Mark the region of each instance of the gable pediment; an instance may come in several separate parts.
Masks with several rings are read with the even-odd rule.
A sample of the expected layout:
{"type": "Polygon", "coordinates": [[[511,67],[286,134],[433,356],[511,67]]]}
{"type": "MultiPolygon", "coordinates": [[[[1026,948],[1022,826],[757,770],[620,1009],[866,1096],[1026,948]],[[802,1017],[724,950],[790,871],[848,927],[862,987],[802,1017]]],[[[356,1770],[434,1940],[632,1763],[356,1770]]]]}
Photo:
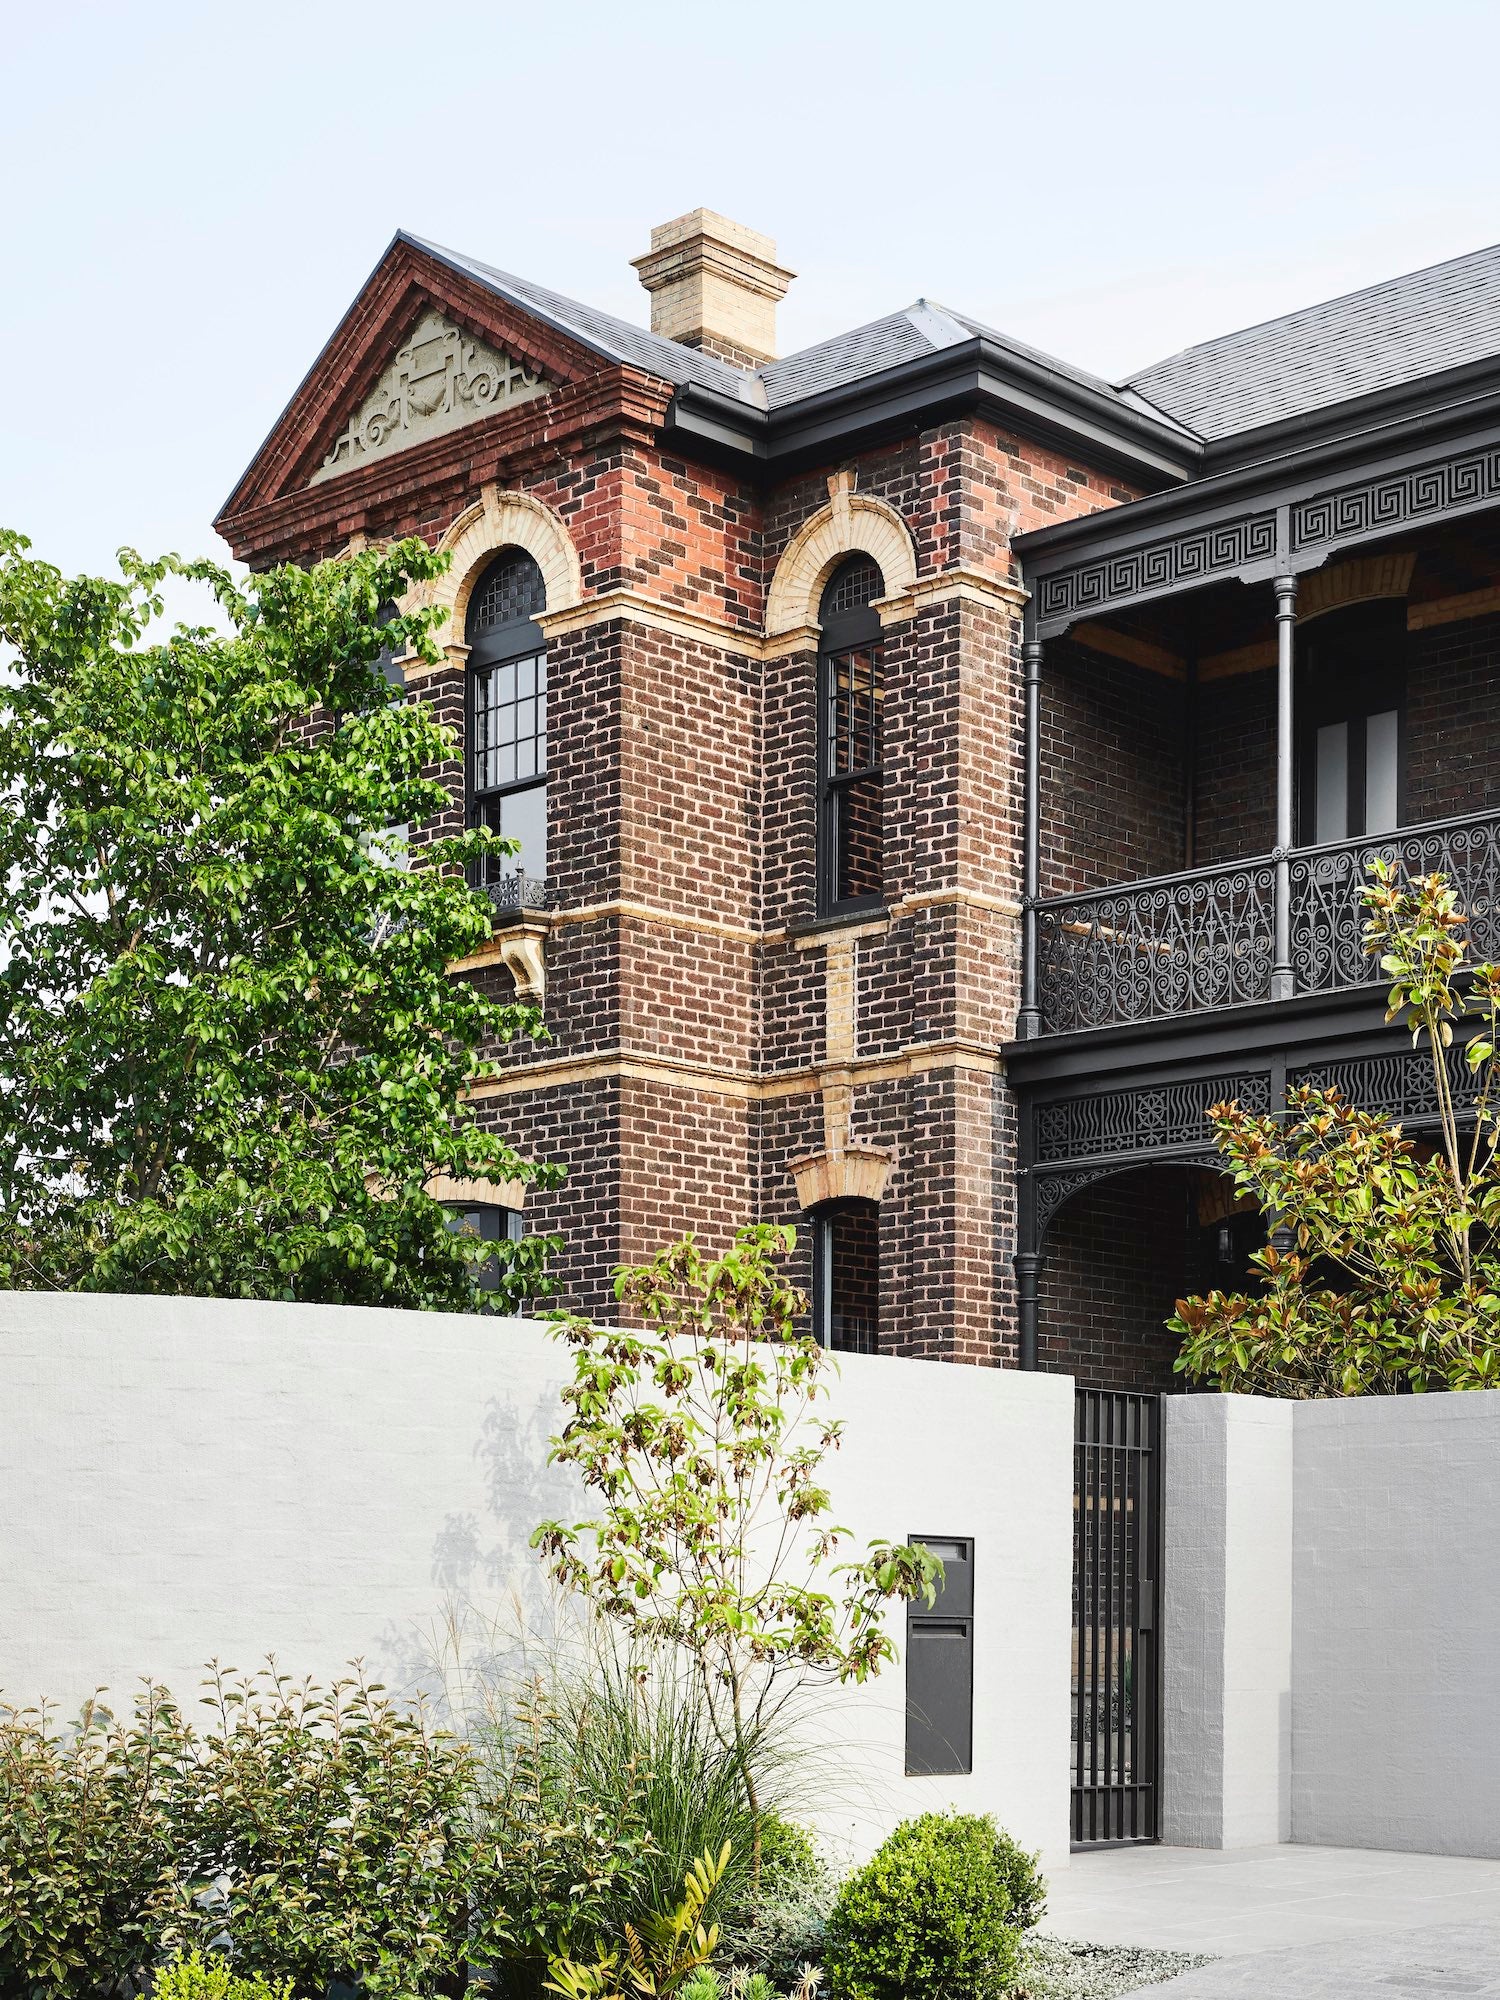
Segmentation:
{"type": "Polygon", "coordinates": [[[525,362],[458,326],[436,307],[428,307],[341,430],[307,483],[314,485],[459,428],[513,405],[544,395],[555,385],[525,362]]]}

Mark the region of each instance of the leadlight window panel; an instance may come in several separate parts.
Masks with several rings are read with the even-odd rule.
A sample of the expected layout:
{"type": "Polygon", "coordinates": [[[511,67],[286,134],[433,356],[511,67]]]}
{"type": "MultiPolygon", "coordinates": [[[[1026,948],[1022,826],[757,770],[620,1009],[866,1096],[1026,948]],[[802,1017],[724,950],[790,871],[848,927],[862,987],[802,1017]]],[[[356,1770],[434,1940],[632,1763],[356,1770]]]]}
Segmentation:
{"type": "MultiPolygon", "coordinates": [[[[450,1232],[468,1234],[487,1242],[520,1242],[525,1235],[522,1212],[492,1204],[443,1204],[448,1209],[447,1227],[450,1232]]],[[[478,1265],[475,1272],[475,1284],[479,1290],[490,1292],[499,1288],[499,1267],[492,1257],[478,1265]]]]}
{"type": "Polygon", "coordinates": [[[830,579],[824,590],[820,604],[820,623],[863,608],[884,594],[883,576],[877,564],[868,557],[856,556],[845,561],[830,579]]]}
{"type": "Polygon", "coordinates": [[[534,559],[522,550],[509,550],[497,558],[485,572],[473,592],[466,621],[466,637],[471,645],[482,634],[496,628],[534,618],[546,610],[545,584],[540,568],[534,559]]]}

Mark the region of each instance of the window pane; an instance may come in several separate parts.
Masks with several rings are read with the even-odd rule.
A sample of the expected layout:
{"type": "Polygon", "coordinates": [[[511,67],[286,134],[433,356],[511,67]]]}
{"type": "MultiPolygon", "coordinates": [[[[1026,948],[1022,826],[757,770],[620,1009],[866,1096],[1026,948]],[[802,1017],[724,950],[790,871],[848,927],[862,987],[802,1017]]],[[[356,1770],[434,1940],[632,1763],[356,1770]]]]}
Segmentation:
{"type": "Polygon", "coordinates": [[[882,783],[878,775],[844,781],[833,796],[834,846],[833,895],[838,903],[866,897],[878,898],[883,892],[882,841],[882,783]]]}
{"type": "Polygon", "coordinates": [[[833,656],[828,663],[827,769],[831,777],[878,766],[880,759],[881,654],[879,649],[859,649],[833,656]]]}
{"type": "Polygon", "coordinates": [[[1365,833],[1380,833],[1394,829],[1398,823],[1397,777],[1398,773],[1398,716],[1395,710],[1369,715],[1366,720],[1365,833]]]}
{"type": "Polygon", "coordinates": [[[531,691],[545,686],[545,656],[539,655],[475,672],[473,688],[473,739],[471,765],[473,792],[479,795],[544,773],[546,768],[545,741],[546,720],[544,696],[531,691]]]}
{"type": "Polygon", "coordinates": [[[1348,722],[1339,722],[1318,728],[1316,742],[1315,807],[1314,841],[1318,843],[1341,840],[1348,836],[1348,722]]]}
{"type": "Polygon", "coordinates": [[[520,842],[520,855],[507,858],[501,865],[505,874],[518,873],[539,880],[545,880],[547,873],[546,835],[546,786],[540,785],[506,796],[500,803],[499,832],[520,842]]]}
{"type": "Polygon", "coordinates": [[[827,1211],[820,1219],[821,1304],[824,1321],[819,1333],[825,1344],[838,1351],[873,1353],[878,1351],[879,1291],[879,1210],[872,1202],[852,1202],[827,1211]]]}

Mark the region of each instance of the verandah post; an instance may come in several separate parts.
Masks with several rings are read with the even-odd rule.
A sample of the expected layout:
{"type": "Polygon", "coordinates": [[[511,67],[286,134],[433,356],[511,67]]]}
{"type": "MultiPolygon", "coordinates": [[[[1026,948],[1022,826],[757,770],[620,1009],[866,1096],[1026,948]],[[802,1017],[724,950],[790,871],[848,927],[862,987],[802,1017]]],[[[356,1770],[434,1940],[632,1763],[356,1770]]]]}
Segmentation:
{"type": "Polygon", "coordinates": [[[1276,843],[1274,855],[1274,951],[1270,996],[1274,1001],[1289,998],[1295,990],[1295,976],[1291,958],[1290,858],[1294,835],[1293,817],[1294,795],[1294,648],[1298,578],[1286,573],[1275,577],[1277,644],[1276,843]]]}

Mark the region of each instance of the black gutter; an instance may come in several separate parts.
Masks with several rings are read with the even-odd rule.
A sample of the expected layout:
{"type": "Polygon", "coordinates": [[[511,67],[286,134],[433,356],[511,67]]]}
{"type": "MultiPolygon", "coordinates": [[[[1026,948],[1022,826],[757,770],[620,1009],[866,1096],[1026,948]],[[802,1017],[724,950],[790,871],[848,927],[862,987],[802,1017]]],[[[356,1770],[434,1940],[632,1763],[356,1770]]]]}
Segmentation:
{"type": "Polygon", "coordinates": [[[696,384],[681,384],[673,398],[668,428],[780,470],[794,460],[817,458],[875,432],[907,430],[959,407],[972,407],[1045,440],[1054,440],[1153,488],[1188,478],[1201,457],[1202,444],[1177,429],[1070,378],[1057,375],[999,345],[976,337],[766,413],[696,384]]]}
{"type": "Polygon", "coordinates": [[[1367,414],[1388,420],[1367,422],[1361,429],[1331,431],[1324,412],[1275,427],[1275,439],[1284,449],[1215,471],[1206,455],[1204,476],[1103,513],[1077,517],[1014,537],[1015,554],[1035,565],[1044,560],[1135,543],[1158,522],[1169,527],[1178,515],[1241,508],[1247,495],[1265,494],[1267,505],[1291,487],[1304,487],[1344,468],[1430,444],[1437,446],[1500,417],[1500,366],[1487,362],[1482,369],[1457,371],[1480,384],[1479,391],[1458,401],[1413,408],[1413,395],[1391,393],[1369,403],[1367,414]]]}

